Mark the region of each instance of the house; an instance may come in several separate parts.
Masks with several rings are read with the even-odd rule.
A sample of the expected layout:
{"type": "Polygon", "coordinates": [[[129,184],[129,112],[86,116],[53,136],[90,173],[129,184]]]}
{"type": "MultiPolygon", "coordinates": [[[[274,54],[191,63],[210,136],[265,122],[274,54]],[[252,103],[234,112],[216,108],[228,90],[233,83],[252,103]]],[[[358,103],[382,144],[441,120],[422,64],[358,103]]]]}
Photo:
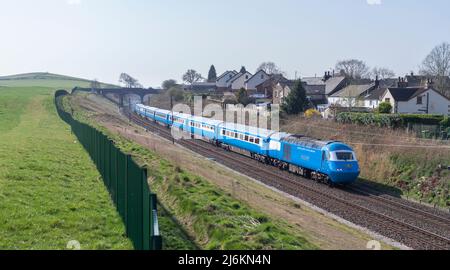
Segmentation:
{"type": "Polygon", "coordinates": [[[252,74],[247,71],[246,72],[240,73],[237,74],[227,81],[228,86],[227,87],[232,89],[230,90],[240,90],[241,88],[245,88],[245,82],[252,77],[252,74]]]}
{"type": "Polygon", "coordinates": [[[281,82],[283,83],[287,83],[291,80],[286,79],[283,75],[279,74],[272,74],[269,79],[260,84],[256,86],[256,93],[263,94],[267,97],[269,98],[273,97],[274,90],[277,84],[281,82]]]}
{"type": "Polygon", "coordinates": [[[404,87],[388,88],[381,97],[381,101],[390,103],[393,108],[393,113],[406,114],[433,114],[450,115],[450,100],[435,89],[430,84],[425,87],[410,87],[408,86],[404,87]]]}
{"type": "Polygon", "coordinates": [[[292,81],[279,81],[273,88],[272,104],[282,104],[284,99],[289,95],[294,84],[294,82],[292,81]]]}
{"type": "Polygon", "coordinates": [[[218,90],[223,90],[229,87],[228,82],[228,81],[232,79],[234,76],[238,74],[238,72],[236,71],[227,71],[217,78],[216,82],[216,86],[218,90]]]}
{"type": "Polygon", "coordinates": [[[329,96],[344,88],[344,87],[348,85],[348,81],[345,76],[335,76],[335,73],[331,74],[331,72],[325,72],[325,75],[322,77],[305,77],[301,79],[304,82],[308,85],[325,85],[325,96],[329,96]]]}
{"type": "Polygon", "coordinates": [[[261,70],[257,72],[252,76],[245,82],[245,86],[246,90],[256,90],[256,86],[257,86],[264,82],[270,78],[270,75],[265,72],[264,70],[261,70]]]}
{"type": "Polygon", "coordinates": [[[365,107],[365,98],[369,96],[375,89],[378,89],[378,81],[370,84],[356,85],[350,85],[329,96],[328,99],[329,104],[333,105],[337,105],[343,107],[365,107]]]}
{"type": "MultiPolygon", "coordinates": [[[[314,85],[312,86],[308,85],[304,82],[302,82],[303,87],[305,90],[308,100],[316,107],[322,104],[326,104],[327,100],[325,94],[325,85],[314,85]]],[[[273,92],[273,104],[282,104],[284,99],[289,95],[291,91],[295,84],[295,81],[286,81],[284,82],[278,82],[275,86],[273,92]]]]}
{"type": "Polygon", "coordinates": [[[303,85],[305,89],[307,97],[315,107],[329,103],[328,102],[327,97],[325,93],[326,93],[326,85],[309,85],[305,83],[303,83],[303,85]]]}
{"type": "Polygon", "coordinates": [[[387,88],[383,87],[379,87],[371,92],[371,93],[364,98],[364,107],[366,108],[373,109],[371,110],[378,108],[379,104],[381,103],[381,99],[384,94],[387,90],[387,88]]]}

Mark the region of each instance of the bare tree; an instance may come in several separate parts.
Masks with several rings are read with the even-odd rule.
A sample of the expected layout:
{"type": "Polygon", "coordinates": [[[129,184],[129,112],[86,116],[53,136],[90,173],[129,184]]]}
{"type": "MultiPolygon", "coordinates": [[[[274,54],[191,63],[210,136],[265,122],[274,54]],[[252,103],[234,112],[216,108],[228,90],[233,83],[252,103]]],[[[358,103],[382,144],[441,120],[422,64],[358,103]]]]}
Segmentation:
{"type": "Polygon", "coordinates": [[[184,74],[182,78],[184,82],[186,82],[190,84],[191,86],[194,83],[199,81],[203,79],[202,75],[196,71],[192,69],[190,69],[184,74]]]}
{"type": "Polygon", "coordinates": [[[393,78],[396,76],[395,72],[388,68],[382,67],[374,67],[372,70],[371,74],[374,78],[378,77],[380,79],[385,80],[383,79],[393,78]]]}
{"type": "Polygon", "coordinates": [[[443,93],[450,88],[450,85],[446,85],[449,80],[450,72],[450,44],[445,42],[434,48],[431,52],[424,60],[421,67],[420,74],[432,77],[435,79],[435,84],[438,90],[442,91],[443,93]]]}
{"type": "Polygon", "coordinates": [[[339,61],[336,65],[336,70],[337,70],[345,74],[348,78],[353,79],[358,79],[367,78],[369,74],[369,68],[364,61],[359,60],[355,59],[348,59],[350,60],[345,60],[339,61]]]}
{"type": "Polygon", "coordinates": [[[270,75],[275,74],[285,74],[284,72],[280,70],[278,66],[273,62],[264,62],[257,68],[256,72],[257,72],[261,70],[265,71],[266,73],[270,75]]]}
{"type": "Polygon", "coordinates": [[[125,85],[125,87],[130,88],[138,88],[143,86],[138,82],[138,80],[125,73],[123,73],[120,75],[119,82],[125,85]]]}

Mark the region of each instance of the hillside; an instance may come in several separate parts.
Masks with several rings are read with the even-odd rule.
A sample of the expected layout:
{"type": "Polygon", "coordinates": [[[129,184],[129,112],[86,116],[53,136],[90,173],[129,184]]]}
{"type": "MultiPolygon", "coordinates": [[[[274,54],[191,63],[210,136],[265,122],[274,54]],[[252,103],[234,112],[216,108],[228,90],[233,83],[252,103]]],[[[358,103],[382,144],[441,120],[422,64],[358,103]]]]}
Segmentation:
{"type": "MultiPolygon", "coordinates": [[[[49,73],[39,72],[34,73],[29,73],[6,76],[0,76],[0,86],[9,87],[39,87],[62,88],[72,88],[77,86],[82,87],[88,87],[92,81],[90,80],[62,75],[49,73]]],[[[104,83],[100,83],[102,87],[117,87],[119,86],[104,83]]]]}

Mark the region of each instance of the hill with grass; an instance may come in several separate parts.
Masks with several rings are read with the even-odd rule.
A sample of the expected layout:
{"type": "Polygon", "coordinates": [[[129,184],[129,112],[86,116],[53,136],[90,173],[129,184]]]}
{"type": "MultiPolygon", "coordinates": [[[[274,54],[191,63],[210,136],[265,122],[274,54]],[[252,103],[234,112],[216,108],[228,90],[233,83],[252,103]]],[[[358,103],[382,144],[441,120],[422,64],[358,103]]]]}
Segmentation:
{"type": "MultiPolygon", "coordinates": [[[[64,88],[69,89],[77,86],[80,87],[89,87],[92,81],[87,79],[80,78],[63,75],[55,74],[44,72],[38,72],[34,73],[28,73],[6,76],[0,76],[0,87],[39,87],[60,88],[64,88]]],[[[108,84],[104,83],[100,83],[101,87],[108,88],[119,87],[116,85],[108,84]]]]}

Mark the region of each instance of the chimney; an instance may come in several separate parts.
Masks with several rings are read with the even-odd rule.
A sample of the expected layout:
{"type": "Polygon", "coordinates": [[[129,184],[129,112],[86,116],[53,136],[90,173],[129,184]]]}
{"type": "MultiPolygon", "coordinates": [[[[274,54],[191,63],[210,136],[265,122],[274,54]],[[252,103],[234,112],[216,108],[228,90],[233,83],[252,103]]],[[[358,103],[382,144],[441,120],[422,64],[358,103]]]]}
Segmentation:
{"type": "Polygon", "coordinates": [[[433,79],[428,78],[427,81],[425,88],[428,89],[429,89],[433,88],[434,84],[433,79]]]}
{"type": "Polygon", "coordinates": [[[331,72],[329,71],[327,72],[326,70],[323,80],[326,81],[330,78],[331,78],[331,72]]]}
{"type": "Polygon", "coordinates": [[[375,88],[379,88],[380,82],[379,77],[377,74],[375,81],[375,88]]]}
{"type": "Polygon", "coordinates": [[[404,79],[406,78],[399,77],[399,79],[397,87],[400,88],[404,88],[408,87],[408,82],[404,79]]]}

